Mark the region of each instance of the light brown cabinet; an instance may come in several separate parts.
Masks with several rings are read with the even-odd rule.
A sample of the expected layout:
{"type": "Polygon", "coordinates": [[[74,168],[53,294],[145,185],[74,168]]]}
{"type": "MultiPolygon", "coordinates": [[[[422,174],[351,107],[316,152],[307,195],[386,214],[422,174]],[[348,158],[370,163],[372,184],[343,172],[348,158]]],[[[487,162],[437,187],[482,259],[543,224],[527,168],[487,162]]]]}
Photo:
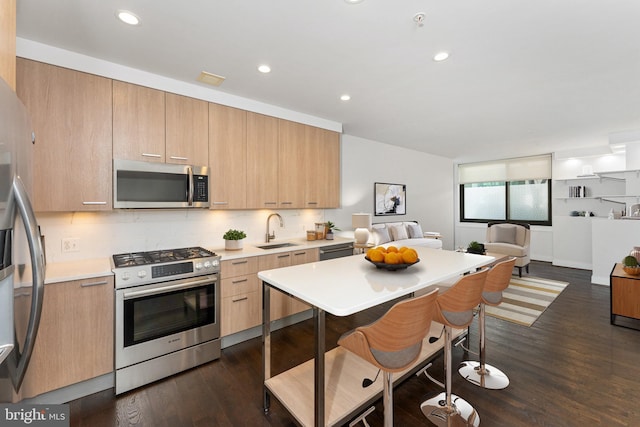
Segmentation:
{"type": "Polygon", "coordinates": [[[129,83],[113,80],[113,157],[117,159],[123,159],[143,161],[165,162],[165,92],[129,83]]]}
{"type": "Polygon", "coordinates": [[[278,154],[278,119],[260,114],[247,112],[247,186],[246,191],[247,209],[278,209],[278,178],[279,165],[278,154]]]}
{"type": "Polygon", "coordinates": [[[316,127],[306,126],[305,131],[305,178],[305,208],[338,208],[340,204],[340,138],[338,133],[316,127]]]}
{"type": "Polygon", "coordinates": [[[306,126],[302,124],[281,119],[279,120],[278,171],[278,189],[279,193],[278,208],[300,208],[304,207],[307,166],[305,154],[305,140],[306,126]]]}
{"type": "Polygon", "coordinates": [[[110,210],[112,206],[112,80],[101,77],[29,60],[17,58],[17,93],[29,111],[36,138],[34,149],[34,178],[33,203],[35,211],[67,211],[110,210]]]}
{"type": "Polygon", "coordinates": [[[211,103],[209,103],[209,155],[210,175],[210,200],[212,209],[247,209],[247,142],[246,137],[247,111],[211,103]]]}
{"type": "MultiPolygon", "coordinates": [[[[616,324],[617,316],[640,320],[640,277],[627,274],[624,270],[621,263],[615,264],[610,276],[610,320],[611,324],[616,324]]],[[[637,321],[632,327],[638,329],[637,321]]]]}
{"type": "Polygon", "coordinates": [[[6,0],[0,3],[0,77],[15,91],[16,85],[16,0],[6,0]]]}
{"type": "MultiPolygon", "coordinates": [[[[260,271],[297,265],[319,260],[319,249],[304,249],[300,250],[268,255],[259,257],[259,263],[258,270],[260,271]]],[[[273,321],[305,310],[310,308],[310,306],[273,288],[272,287],[270,295],[270,316],[273,321]]]]}
{"type": "Polygon", "coordinates": [[[248,257],[246,258],[222,261],[221,266],[221,336],[225,336],[260,325],[262,318],[262,295],[260,282],[257,276],[258,268],[258,257],[248,257]]]}
{"type": "Polygon", "coordinates": [[[30,364],[21,390],[22,398],[26,398],[110,373],[114,368],[114,288],[113,275],[46,285],[45,289],[42,316],[30,364]]]}
{"type": "Polygon", "coordinates": [[[165,151],[167,163],[186,164],[201,166],[208,165],[208,102],[171,93],[166,93],[165,97],[166,103],[166,146],[165,151]]]}
{"type": "Polygon", "coordinates": [[[206,165],[208,161],[208,102],[120,81],[113,81],[113,158],[183,164],[206,165]]]}

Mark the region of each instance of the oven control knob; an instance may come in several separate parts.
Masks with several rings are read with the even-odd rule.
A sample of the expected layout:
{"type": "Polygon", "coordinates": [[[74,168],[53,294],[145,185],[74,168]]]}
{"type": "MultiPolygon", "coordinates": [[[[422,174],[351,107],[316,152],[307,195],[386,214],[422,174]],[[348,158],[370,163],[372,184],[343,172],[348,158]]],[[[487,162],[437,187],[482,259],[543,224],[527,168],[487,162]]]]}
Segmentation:
{"type": "Polygon", "coordinates": [[[208,269],[212,267],[211,262],[209,261],[205,261],[204,266],[205,269],[208,269]]]}
{"type": "Polygon", "coordinates": [[[197,270],[201,270],[203,268],[203,264],[201,262],[197,262],[196,264],[195,262],[195,269],[197,270]]]}
{"type": "Polygon", "coordinates": [[[126,281],[130,279],[130,276],[128,272],[124,272],[123,274],[122,272],[121,279],[124,281],[126,281]]]}
{"type": "Polygon", "coordinates": [[[147,273],[146,271],[142,270],[137,273],[138,278],[142,279],[146,277],[147,273]]]}

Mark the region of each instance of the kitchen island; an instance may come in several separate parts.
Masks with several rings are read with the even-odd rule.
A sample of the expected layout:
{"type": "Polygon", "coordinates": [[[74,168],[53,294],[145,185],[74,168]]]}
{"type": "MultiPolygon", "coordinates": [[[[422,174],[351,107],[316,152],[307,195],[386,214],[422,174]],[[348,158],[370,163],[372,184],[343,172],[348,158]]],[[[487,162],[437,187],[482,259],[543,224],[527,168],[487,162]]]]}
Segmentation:
{"type": "MultiPolygon", "coordinates": [[[[420,262],[405,270],[389,271],[378,269],[361,255],[259,272],[258,276],[263,282],[263,350],[264,410],[269,410],[269,393],[273,393],[302,425],[324,426],[343,421],[344,412],[335,413],[337,391],[340,387],[334,382],[344,375],[348,375],[343,363],[347,357],[341,349],[336,349],[328,355],[330,387],[325,388],[325,312],[338,316],[347,316],[430,287],[437,287],[437,283],[453,279],[462,274],[491,263],[494,257],[417,247],[420,262]],[[300,377],[298,367],[271,378],[271,341],[269,301],[271,287],[286,293],[312,306],[316,339],[313,366],[313,411],[309,410],[311,403],[309,399],[295,393],[284,393],[282,383],[288,381],[293,385],[297,382],[309,382],[304,375],[300,377]]],[[[352,407],[358,409],[360,402],[353,402],[352,407]]],[[[437,351],[430,348],[424,351],[431,352],[437,351]]]]}

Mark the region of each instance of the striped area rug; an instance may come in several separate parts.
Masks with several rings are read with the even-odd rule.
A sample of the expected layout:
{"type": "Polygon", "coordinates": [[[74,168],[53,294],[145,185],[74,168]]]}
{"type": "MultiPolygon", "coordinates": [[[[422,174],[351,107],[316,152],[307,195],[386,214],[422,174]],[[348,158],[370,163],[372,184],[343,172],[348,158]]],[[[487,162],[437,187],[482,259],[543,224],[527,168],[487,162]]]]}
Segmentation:
{"type": "Polygon", "coordinates": [[[526,326],[531,326],[537,319],[555,299],[570,283],[534,277],[526,277],[520,278],[513,275],[508,288],[503,292],[504,300],[498,307],[486,306],[486,314],[498,318],[526,326]]]}

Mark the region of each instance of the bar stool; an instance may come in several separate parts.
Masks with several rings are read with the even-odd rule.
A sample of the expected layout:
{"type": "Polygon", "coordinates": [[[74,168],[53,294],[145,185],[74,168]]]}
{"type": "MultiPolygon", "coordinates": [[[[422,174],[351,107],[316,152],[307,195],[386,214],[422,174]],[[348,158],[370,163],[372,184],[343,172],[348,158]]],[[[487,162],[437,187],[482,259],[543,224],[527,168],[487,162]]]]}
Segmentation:
{"type": "Polygon", "coordinates": [[[433,320],[443,324],[445,333],[444,356],[445,384],[443,384],[433,378],[424,370],[428,378],[445,388],[445,391],[425,401],[421,405],[422,413],[435,425],[445,427],[455,425],[467,425],[478,426],[481,420],[474,408],[462,398],[452,394],[451,389],[452,373],[451,369],[452,335],[452,328],[464,329],[473,321],[474,309],[480,303],[488,270],[486,268],[477,272],[463,276],[451,287],[438,296],[433,320]]]}
{"type": "Polygon", "coordinates": [[[416,361],[421,353],[423,340],[428,334],[435,309],[435,302],[437,297],[438,289],[419,297],[404,300],[395,304],[389,311],[376,321],[366,326],[358,327],[342,335],[337,344],[343,347],[382,370],[384,374],[383,394],[384,422],[385,427],[391,427],[393,423],[392,373],[403,371],[416,361]]]}
{"type": "Polygon", "coordinates": [[[486,353],[485,339],[486,335],[485,330],[485,305],[496,306],[500,305],[503,299],[503,292],[509,285],[516,260],[517,258],[513,257],[497,264],[489,270],[482,295],[478,317],[479,321],[479,362],[471,361],[465,361],[461,363],[458,372],[468,381],[483,388],[492,389],[505,389],[509,384],[509,380],[507,376],[498,369],[485,363],[486,353]]]}

